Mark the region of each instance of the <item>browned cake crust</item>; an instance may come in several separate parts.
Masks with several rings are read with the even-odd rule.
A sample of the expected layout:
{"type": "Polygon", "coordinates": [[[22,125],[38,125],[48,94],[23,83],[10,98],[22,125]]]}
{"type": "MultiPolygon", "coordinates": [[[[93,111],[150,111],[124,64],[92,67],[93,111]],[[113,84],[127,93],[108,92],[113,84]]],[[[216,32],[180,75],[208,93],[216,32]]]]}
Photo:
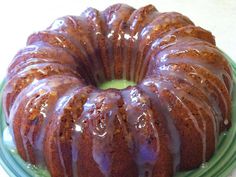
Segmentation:
{"type": "Polygon", "coordinates": [[[79,16],[67,16],[57,19],[48,29],[33,34],[28,38],[27,46],[18,52],[9,67],[3,98],[3,104],[6,116],[6,121],[12,130],[17,149],[20,155],[24,160],[37,165],[46,165],[52,177],[154,177],[169,177],[174,175],[176,171],[194,169],[210,159],[215,150],[219,134],[230,127],[232,80],[231,68],[224,55],[215,45],[215,39],[210,32],[195,26],[192,21],[178,12],[159,12],[151,5],[136,9],[124,4],[115,4],[100,12],[92,8],[88,8],[79,16]],[[133,81],[138,85],[119,90],[115,89],[100,90],[97,85],[112,79],[125,79],[133,81]]]}

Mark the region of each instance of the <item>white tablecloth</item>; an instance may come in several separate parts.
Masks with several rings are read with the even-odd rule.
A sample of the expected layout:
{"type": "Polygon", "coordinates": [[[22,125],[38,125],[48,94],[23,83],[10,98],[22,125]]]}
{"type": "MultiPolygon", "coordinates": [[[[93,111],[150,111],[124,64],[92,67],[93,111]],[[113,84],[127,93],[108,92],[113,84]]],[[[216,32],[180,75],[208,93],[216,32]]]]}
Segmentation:
{"type": "MultiPolygon", "coordinates": [[[[26,39],[32,32],[44,29],[55,19],[61,16],[68,15],[79,15],[82,11],[88,7],[95,7],[101,10],[114,3],[121,2],[126,3],[137,8],[149,4],[154,4],[159,11],[178,11],[188,16],[196,24],[211,31],[216,37],[217,45],[233,59],[236,61],[236,0],[161,0],[139,0],[122,0],[118,1],[110,0],[103,1],[99,0],[82,1],[78,0],[55,1],[51,0],[42,0],[38,1],[26,0],[2,0],[0,3],[0,78],[3,79],[5,75],[6,69],[17,50],[23,47],[25,44],[26,39]]],[[[6,177],[8,176],[0,165],[0,173],[1,177],[6,177]]],[[[236,177],[236,171],[231,175],[236,177]]]]}

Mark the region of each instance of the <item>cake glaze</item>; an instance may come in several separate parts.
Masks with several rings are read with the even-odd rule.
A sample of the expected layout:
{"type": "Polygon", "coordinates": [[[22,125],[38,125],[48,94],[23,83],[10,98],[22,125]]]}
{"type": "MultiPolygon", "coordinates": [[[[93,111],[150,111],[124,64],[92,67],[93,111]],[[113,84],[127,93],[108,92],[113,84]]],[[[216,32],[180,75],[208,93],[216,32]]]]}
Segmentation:
{"type": "Polygon", "coordinates": [[[175,12],[160,13],[151,4],[137,10],[125,4],[115,4],[101,12],[90,7],[79,16],[68,16],[57,19],[52,25],[45,30],[31,35],[28,39],[27,46],[18,52],[9,67],[3,98],[3,104],[6,116],[6,121],[11,129],[18,152],[24,160],[36,165],[40,164],[46,166],[53,177],[72,176],[78,177],[105,176],[124,177],[141,176],[165,177],[172,176],[177,170],[187,170],[195,168],[209,160],[215,150],[219,134],[230,127],[231,100],[232,88],[232,76],[231,69],[223,53],[216,48],[214,38],[211,33],[195,25],[187,17],[175,12]],[[136,82],[137,86],[131,86],[125,89],[111,89],[103,90],[96,88],[99,84],[112,79],[126,79],[136,82]]]}

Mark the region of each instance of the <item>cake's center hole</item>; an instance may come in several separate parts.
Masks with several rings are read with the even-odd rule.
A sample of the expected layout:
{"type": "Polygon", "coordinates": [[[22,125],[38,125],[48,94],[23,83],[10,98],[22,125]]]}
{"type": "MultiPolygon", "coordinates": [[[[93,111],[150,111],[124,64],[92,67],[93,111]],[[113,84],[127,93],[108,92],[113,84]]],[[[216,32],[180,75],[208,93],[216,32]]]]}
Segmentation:
{"type": "Polygon", "coordinates": [[[133,86],[136,85],[135,82],[130,81],[123,79],[125,80],[120,79],[122,80],[115,80],[107,81],[99,85],[99,88],[105,90],[111,88],[119,89],[123,89],[129,86],[133,86]]]}

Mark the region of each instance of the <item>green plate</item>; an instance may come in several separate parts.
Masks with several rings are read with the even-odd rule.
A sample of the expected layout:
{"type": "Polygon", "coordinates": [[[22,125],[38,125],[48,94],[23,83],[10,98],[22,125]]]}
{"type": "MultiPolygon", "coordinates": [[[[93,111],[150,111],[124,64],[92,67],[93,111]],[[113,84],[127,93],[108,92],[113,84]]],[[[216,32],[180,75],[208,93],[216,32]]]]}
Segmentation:
{"type": "MultiPolygon", "coordinates": [[[[233,170],[236,166],[236,91],[234,88],[233,97],[234,97],[233,101],[232,110],[232,126],[228,132],[222,134],[219,141],[218,145],[217,150],[211,160],[199,168],[191,171],[183,172],[176,174],[176,177],[227,177],[233,170]]],[[[0,105],[0,164],[6,171],[10,177],[48,177],[50,176],[47,170],[41,169],[43,168],[36,167],[24,162],[14,150],[7,148],[3,141],[3,132],[5,127],[5,123],[4,116],[0,105]]],[[[236,82],[236,65],[228,56],[228,59],[233,69],[234,77],[234,87],[236,82]]],[[[2,89],[3,84],[0,85],[0,92],[2,89]]]]}

